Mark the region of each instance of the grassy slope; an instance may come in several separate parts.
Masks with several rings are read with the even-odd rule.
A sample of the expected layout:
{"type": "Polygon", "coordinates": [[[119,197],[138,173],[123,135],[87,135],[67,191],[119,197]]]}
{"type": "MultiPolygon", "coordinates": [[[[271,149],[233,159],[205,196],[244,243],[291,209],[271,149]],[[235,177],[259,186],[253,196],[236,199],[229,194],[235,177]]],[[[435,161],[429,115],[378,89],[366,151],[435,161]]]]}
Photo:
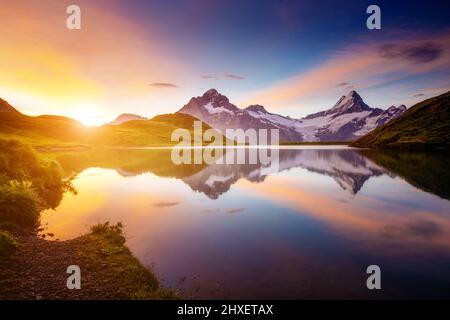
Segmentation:
{"type": "Polygon", "coordinates": [[[450,148],[450,91],[445,94],[426,100],[415,105],[409,109],[401,116],[376,129],[352,143],[351,146],[359,147],[380,148],[392,147],[433,148],[450,148]]]}
{"type": "Polygon", "coordinates": [[[84,136],[90,129],[75,121],[66,117],[48,116],[32,117],[16,113],[8,112],[0,112],[0,136],[4,138],[15,138],[26,141],[36,146],[49,145],[65,145],[74,144],[75,138],[78,136],[84,136]]]}
{"type": "MultiPolygon", "coordinates": [[[[171,135],[174,130],[180,128],[189,129],[193,138],[193,122],[198,119],[191,116],[183,114],[170,114],[158,116],[150,120],[142,121],[132,121],[116,126],[87,127],[72,119],[58,116],[46,116],[32,117],[13,112],[0,112],[0,137],[7,138],[17,138],[27,142],[36,147],[105,146],[139,147],[152,146],[165,146],[176,145],[177,142],[171,142],[171,135]]],[[[203,124],[204,131],[209,128],[207,125],[203,124]]]]}
{"type": "Polygon", "coordinates": [[[144,267],[125,245],[125,240],[122,230],[113,225],[111,226],[106,223],[93,226],[90,233],[74,240],[82,243],[76,253],[79,260],[86,266],[84,270],[92,274],[94,284],[91,288],[97,290],[106,282],[115,287],[106,291],[99,289],[105,294],[112,295],[108,298],[121,299],[176,299],[179,295],[173,290],[161,287],[158,279],[151,269],[144,267]],[[100,282],[98,278],[104,280],[100,282]]]}

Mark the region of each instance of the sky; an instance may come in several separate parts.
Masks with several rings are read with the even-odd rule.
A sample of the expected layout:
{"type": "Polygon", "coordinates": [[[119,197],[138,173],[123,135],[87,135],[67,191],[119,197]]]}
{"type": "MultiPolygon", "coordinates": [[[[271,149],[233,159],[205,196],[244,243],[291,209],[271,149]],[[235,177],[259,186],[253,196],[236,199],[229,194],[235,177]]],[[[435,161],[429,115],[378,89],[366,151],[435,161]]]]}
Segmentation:
{"type": "Polygon", "coordinates": [[[122,113],[134,113],[148,117],[163,113],[176,112],[193,97],[201,95],[210,88],[215,88],[240,107],[256,104],[264,105],[268,111],[297,118],[332,107],[337,100],[351,90],[356,90],[370,106],[383,108],[403,104],[410,106],[424,99],[450,90],[450,1],[399,1],[252,0],[173,0],[169,1],[119,0],[17,0],[0,2],[0,96],[28,115],[55,114],[69,116],[89,125],[98,125],[112,120],[122,113]],[[381,30],[370,30],[366,27],[367,7],[375,3],[381,8],[381,30]],[[81,30],[70,30],[66,28],[67,6],[77,4],[81,10],[81,30]]]}

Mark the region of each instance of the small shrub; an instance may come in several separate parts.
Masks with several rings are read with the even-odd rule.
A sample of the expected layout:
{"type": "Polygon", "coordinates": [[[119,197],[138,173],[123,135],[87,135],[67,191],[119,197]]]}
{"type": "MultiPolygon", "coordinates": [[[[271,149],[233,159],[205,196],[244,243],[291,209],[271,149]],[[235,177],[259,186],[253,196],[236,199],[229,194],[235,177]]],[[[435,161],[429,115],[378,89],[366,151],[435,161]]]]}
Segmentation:
{"type": "Polygon", "coordinates": [[[0,230],[7,231],[13,234],[19,234],[23,235],[25,230],[19,226],[14,223],[10,221],[0,221],[0,230]]]}
{"type": "Polygon", "coordinates": [[[0,257],[3,257],[8,256],[12,253],[17,249],[19,245],[16,239],[8,232],[4,231],[0,231],[0,257]]]}
{"type": "Polygon", "coordinates": [[[64,179],[60,165],[57,162],[46,159],[35,151],[28,145],[16,140],[8,140],[0,139],[0,184],[6,184],[8,180],[27,181],[31,181],[33,188],[40,199],[40,204],[43,209],[57,208],[62,198],[63,193],[67,190],[71,191],[73,187],[70,179],[64,179]]]}
{"type": "Polygon", "coordinates": [[[123,245],[125,242],[125,238],[123,234],[123,225],[120,221],[116,224],[112,224],[111,225],[109,221],[103,223],[99,223],[90,227],[90,230],[92,234],[96,235],[100,235],[113,242],[118,245],[123,245]]]}
{"type": "Polygon", "coordinates": [[[32,229],[36,227],[39,220],[40,206],[39,204],[40,200],[35,191],[33,190],[31,182],[27,182],[9,181],[9,183],[0,185],[0,222],[15,225],[27,229],[32,229]]]}
{"type": "Polygon", "coordinates": [[[73,177],[64,178],[61,167],[57,162],[48,160],[46,157],[38,153],[28,145],[16,140],[8,140],[0,139],[0,225],[14,226],[20,228],[27,232],[37,226],[39,219],[39,212],[45,209],[54,209],[59,205],[65,191],[77,193],[72,183],[73,177]]]}

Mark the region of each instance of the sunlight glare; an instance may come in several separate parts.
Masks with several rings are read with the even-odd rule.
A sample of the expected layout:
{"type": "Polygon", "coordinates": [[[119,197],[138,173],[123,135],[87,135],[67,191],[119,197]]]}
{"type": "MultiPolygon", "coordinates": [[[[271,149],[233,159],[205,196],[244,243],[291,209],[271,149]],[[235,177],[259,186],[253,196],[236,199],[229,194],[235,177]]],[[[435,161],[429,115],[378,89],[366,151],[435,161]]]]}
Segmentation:
{"type": "Polygon", "coordinates": [[[79,108],[78,108],[77,112],[70,115],[69,116],[87,126],[99,126],[105,123],[105,120],[103,115],[98,111],[98,107],[96,105],[83,103],[83,107],[79,108]]]}

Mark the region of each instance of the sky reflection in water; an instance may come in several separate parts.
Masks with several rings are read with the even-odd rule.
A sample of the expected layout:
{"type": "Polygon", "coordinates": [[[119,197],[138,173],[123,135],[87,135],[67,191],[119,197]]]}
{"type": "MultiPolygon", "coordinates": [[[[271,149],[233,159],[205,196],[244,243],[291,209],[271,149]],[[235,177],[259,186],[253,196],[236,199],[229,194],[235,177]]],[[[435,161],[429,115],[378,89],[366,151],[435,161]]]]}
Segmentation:
{"type": "MultiPolygon", "coordinates": [[[[272,172],[261,165],[231,165],[193,166],[187,171],[163,174],[160,164],[146,162],[128,171],[126,165],[101,161],[88,161],[81,166],[75,184],[79,191],[77,195],[66,194],[60,206],[43,214],[42,224],[59,239],[69,239],[87,232],[88,226],[101,221],[122,221],[126,228],[127,244],[143,264],[152,265],[164,284],[180,288],[185,297],[204,298],[362,298],[450,297],[450,202],[428,191],[436,183],[399,175],[394,165],[388,169],[379,163],[394,163],[391,156],[368,156],[351,149],[301,149],[297,150],[280,150],[279,172],[272,172]],[[380,265],[382,272],[382,290],[375,292],[366,290],[366,267],[371,264],[380,265]]],[[[154,150],[143,150],[132,157],[152,157],[154,150]]],[[[170,162],[169,153],[165,159],[158,154],[160,161],[170,162]]],[[[428,170],[448,170],[442,167],[428,170]]]]}

